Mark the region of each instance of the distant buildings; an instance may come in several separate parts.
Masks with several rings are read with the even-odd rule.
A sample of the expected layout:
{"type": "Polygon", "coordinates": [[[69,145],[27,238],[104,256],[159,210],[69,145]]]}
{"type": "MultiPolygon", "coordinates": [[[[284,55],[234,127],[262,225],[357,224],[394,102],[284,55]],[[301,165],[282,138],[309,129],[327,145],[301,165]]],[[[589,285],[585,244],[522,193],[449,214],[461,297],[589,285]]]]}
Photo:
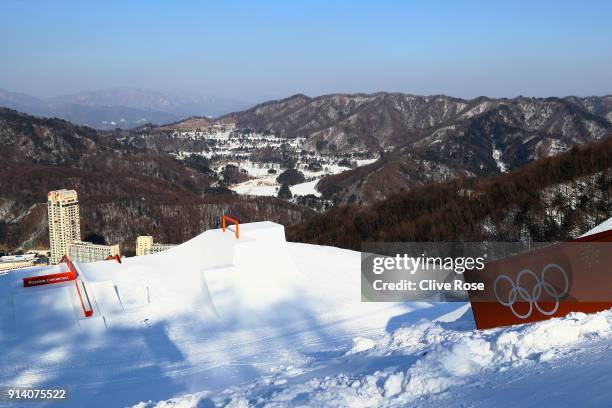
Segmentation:
{"type": "Polygon", "coordinates": [[[36,254],[26,254],[24,255],[16,255],[4,256],[0,257],[0,273],[8,271],[8,270],[24,268],[34,266],[37,264],[36,254]]]}
{"type": "Polygon", "coordinates": [[[71,259],[75,261],[86,262],[92,262],[104,260],[109,256],[120,255],[119,245],[102,245],[81,241],[80,226],[79,201],[75,190],[62,190],[52,191],[48,193],[48,212],[50,247],[51,251],[50,263],[55,264],[59,263],[64,254],[68,254],[71,259]]]}
{"type": "Polygon", "coordinates": [[[73,241],[69,250],[69,259],[85,263],[105,260],[110,256],[120,255],[120,249],[118,244],[112,245],[104,245],[81,241],[73,241]]]}
{"type": "MultiPolygon", "coordinates": [[[[51,251],[50,264],[58,264],[63,256],[67,253],[71,260],[82,262],[93,262],[105,260],[110,256],[120,256],[120,250],[119,245],[104,245],[81,241],[79,204],[76,190],[61,190],[48,192],[48,212],[50,245],[51,251]]],[[[176,245],[169,244],[153,243],[153,236],[138,236],[136,242],[136,256],[153,254],[167,250],[176,245]]]]}
{"type": "Polygon", "coordinates": [[[138,236],[136,242],[136,256],[150,255],[151,254],[161,252],[169,249],[175,246],[171,244],[162,244],[153,242],[153,236],[138,236]]]}

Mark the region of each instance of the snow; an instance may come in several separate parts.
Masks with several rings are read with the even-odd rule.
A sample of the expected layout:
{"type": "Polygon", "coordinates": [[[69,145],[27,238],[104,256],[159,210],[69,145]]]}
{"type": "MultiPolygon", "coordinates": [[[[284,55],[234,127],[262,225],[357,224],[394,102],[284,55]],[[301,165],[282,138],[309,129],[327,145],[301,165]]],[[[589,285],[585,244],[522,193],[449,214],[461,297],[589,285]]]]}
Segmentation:
{"type": "MultiPolygon", "coordinates": [[[[539,395],[539,384],[554,381],[541,374],[543,370],[551,369],[569,357],[575,360],[569,367],[582,360],[583,353],[589,356],[588,369],[605,374],[606,361],[593,358],[593,352],[601,358],[611,356],[612,328],[612,311],[605,311],[591,316],[579,313],[535,324],[485,331],[467,330],[459,324],[448,325],[438,322],[426,322],[398,329],[391,334],[379,337],[375,347],[351,356],[310,362],[299,372],[278,373],[238,387],[231,387],[220,393],[200,394],[195,401],[208,400],[224,403],[241,401],[249,404],[269,407],[298,406],[378,407],[429,406],[472,405],[494,396],[504,407],[526,399],[531,406],[548,403],[550,394],[539,395]],[[525,387],[531,387],[528,396],[505,391],[506,382],[495,382],[485,389],[480,385],[490,378],[505,378],[509,373],[525,387]],[[582,347],[589,352],[580,352],[582,347]]],[[[598,389],[597,399],[609,402],[612,397],[612,390],[599,384],[600,376],[590,374],[585,377],[573,380],[598,389]]],[[[563,402],[563,396],[582,401],[581,407],[592,397],[586,389],[580,389],[577,397],[574,386],[569,394],[558,383],[554,391],[557,399],[563,402]]],[[[166,406],[167,401],[160,404],[150,403],[143,406],[166,406]]],[[[179,405],[186,400],[179,398],[173,401],[179,405]]],[[[193,402],[194,394],[183,398],[193,402]]],[[[582,372],[589,371],[584,367],[580,367],[582,372]]]]}
{"type": "Polygon", "coordinates": [[[122,264],[111,261],[77,265],[83,284],[93,301],[96,320],[83,318],[74,303],[73,283],[35,288],[21,288],[21,277],[63,270],[63,266],[9,273],[0,277],[0,385],[69,388],[69,399],[63,406],[200,407],[204,406],[247,407],[326,406],[351,407],[548,405],[551,400],[563,405],[606,406],[612,401],[612,380],[609,375],[609,362],[612,357],[612,310],[590,315],[580,313],[532,324],[480,331],[476,330],[468,303],[361,303],[360,253],[336,248],[285,242],[283,226],[267,222],[240,225],[240,240],[230,231],[210,230],[181,245],[159,254],[124,259],[122,264]]]}
{"type": "Polygon", "coordinates": [[[290,187],[291,191],[293,195],[308,195],[312,194],[318,197],[322,194],[318,192],[315,187],[319,180],[320,179],[316,179],[311,181],[295,185],[290,187]]]}
{"type": "Polygon", "coordinates": [[[359,353],[371,349],[376,346],[376,342],[372,339],[360,337],[354,337],[353,340],[353,345],[351,349],[346,353],[347,355],[352,354],[359,353]]]}
{"type": "MultiPolygon", "coordinates": [[[[271,175],[267,173],[268,168],[274,168],[279,171],[279,165],[260,165],[247,161],[245,162],[229,162],[238,166],[242,169],[247,170],[248,174],[254,178],[235,185],[230,188],[237,193],[243,195],[270,196],[277,196],[280,185],[276,180],[278,174],[271,175]]],[[[320,198],[321,194],[316,189],[316,185],[320,179],[326,176],[340,173],[349,170],[347,167],[340,166],[334,163],[325,165],[323,171],[312,171],[308,170],[306,165],[302,165],[299,169],[304,175],[307,181],[290,187],[293,196],[315,195],[320,198]]],[[[364,166],[374,162],[378,159],[358,159],[354,161],[358,167],[364,166]]],[[[324,161],[322,157],[314,157],[318,161],[324,161]]]]}
{"type": "Polygon", "coordinates": [[[68,328],[55,317],[57,313],[39,302],[60,302],[65,320],[76,319],[76,312],[68,309],[65,294],[71,285],[58,284],[46,292],[58,292],[56,297],[38,297],[38,288],[20,288],[20,280],[29,273],[20,271],[0,277],[0,299],[13,299],[19,290],[30,302],[3,303],[0,347],[7,351],[0,359],[0,383],[15,386],[71,386],[71,402],[76,406],[127,406],[151,399],[162,400],[207,389],[220,389],[265,376],[297,373],[306,362],[352,344],[352,337],[383,333],[390,319],[423,306],[360,303],[359,253],[329,248],[284,242],[283,227],[270,222],[240,225],[240,241],[229,231],[211,230],[175,248],[154,255],[124,259],[122,265],[111,261],[79,265],[86,288],[109,327],[102,332],[74,324],[68,328]],[[10,321],[20,320],[24,309],[48,322],[42,330],[32,328],[14,329],[10,321]],[[63,356],[57,362],[50,356],[63,356]]]}
{"type": "Polygon", "coordinates": [[[502,173],[507,171],[507,167],[505,163],[503,162],[502,157],[502,152],[494,147],[493,148],[492,156],[495,161],[497,166],[502,173]]]}
{"type": "Polygon", "coordinates": [[[278,193],[279,185],[276,181],[277,174],[272,176],[262,177],[240,183],[230,188],[237,193],[243,195],[272,196],[276,196],[278,193]]]}
{"type": "Polygon", "coordinates": [[[583,235],[581,236],[586,236],[591,235],[602,232],[612,229],[612,218],[609,218],[609,219],[600,224],[587,232],[583,235]]]}
{"type": "Polygon", "coordinates": [[[279,174],[287,168],[271,159],[266,159],[272,161],[261,161],[260,157],[253,153],[265,150],[283,152],[283,156],[288,154],[295,161],[294,165],[296,169],[303,173],[306,181],[291,188],[292,194],[296,196],[312,195],[318,196],[322,195],[315,188],[318,181],[325,176],[336,174],[349,170],[350,168],[338,165],[344,159],[348,159],[358,167],[373,163],[378,158],[362,158],[370,156],[368,152],[355,150],[338,153],[322,153],[315,150],[306,150],[308,146],[307,139],[302,137],[294,138],[287,138],[272,134],[264,134],[231,127],[217,126],[212,126],[206,129],[186,131],[182,130],[173,133],[173,137],[178,139],[197,140],[207,145],[203,151],[179,151],[172,154],[178,159],[182,160],[193,155],[201,156],[210,160],[213,169],[220,174],[227,165],[235,165],[251,179],[228,187],[239,194],[261,196],[276,196],[281,186],[275,181],[279,174]],[[317,162],[322,168],[321,172],[309,170],[317,162]],[[269,170],[275,170],[275,174],[270,174],[269,170]]]}
{"type": "Polygon", "coordinates": [[[77,322],[74,313],[72,300],[74,296],[67,286],[62,287],[36,288],[31,288],[36,291],[34,296],[24,290],[16,292],[13,297],[13,301],[15,310],[22,311],[16,320],[17,330],[19,332],[35,331],[42,334],[55,328],[74,328],[77,322]],[[38,311],[45,310],[44,316],[38,311]]]}
{"type": "Polygon", "coordinates": [[[476,116],[482,113],[488,109],[489,109],[489,107],[493,105],[493,103],[489,101],[485,101],[483,102],[477,104],[477,105],[461,114],[461,117],[466,118],[471,118],[476,116]]]}
{"type": "Polygon", "coordinates": [[[403,371],[398,373],[389,375],[385,381],[383,386],[384,390],[384,396],[388,398],[393,397],[400,393],[403,389],[404,375],[403,371]]]}
{"type": "MultiPolygon", "coordinates": [[[[240,183],[231,188],[232,190],[239,194],[263,196],[277,196],[280,185],[276,180],[277,175],[262,177],[240,183]]],[[[322,194],[318,192],[315,187],[320,178],[316,178],[313,180],[291,186],[290,189],[293,195],[307,195],[312,194],[318,197],[322,194]]]]}

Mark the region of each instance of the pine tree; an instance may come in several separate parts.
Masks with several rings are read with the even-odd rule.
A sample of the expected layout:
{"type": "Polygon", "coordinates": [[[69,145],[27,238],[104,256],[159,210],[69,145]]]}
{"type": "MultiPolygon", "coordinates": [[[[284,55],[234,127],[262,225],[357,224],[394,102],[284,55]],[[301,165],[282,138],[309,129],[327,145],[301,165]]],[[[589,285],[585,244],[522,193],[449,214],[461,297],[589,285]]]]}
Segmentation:
{"type": "Polygon", "coordinates": [[[288,184],[284,183],[286,184],[282,184],[278,192],[278,198],[285,199],[290,199],[292,198],[292,194],[288,184]]]}

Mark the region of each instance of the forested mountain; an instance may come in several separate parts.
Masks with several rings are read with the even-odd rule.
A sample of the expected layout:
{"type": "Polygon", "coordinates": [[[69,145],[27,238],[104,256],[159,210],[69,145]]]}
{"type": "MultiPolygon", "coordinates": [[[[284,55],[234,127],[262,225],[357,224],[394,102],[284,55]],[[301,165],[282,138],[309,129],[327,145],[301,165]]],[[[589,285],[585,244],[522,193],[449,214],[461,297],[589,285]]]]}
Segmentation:
{"type": "Polygon", "coordinates": [[[576,237],[612,215],[612,139],[607,139],[574,148],[555,157],[538,160],[512,172],[485,178],[462,178],[440,183],[433,183],[402,193],[392,195],[388,198],[370,206],[353,204],[337,207],[289,229],[288,236],[295,241],[337,246],[359,250],[362,243],[368,241],[407,242],[420,241],[557,241],[576,237]]]}
{"type": "Polygon", "coordinates": [[[483,97],[467,100],[440,95],[432,96],[421,96],[393,93],[329,95],[312,98],[302,95],[265,103],[248,110],[224,116],[221,120],[241,128],[257,129],[289,137],[307,137],[307,147],[313,150],[336,151],[340,153],[355,150],[385,151],[384,157],[375,164],[326,178],[316,186],[324,195],[338,203],[372,203],[393,193],[413,188],[434,181],[448,180],[460,176],[487,176],[515,169],[532,161],[566,151],[576,144],[588,143],[612,134],[612,96],[597,97],[535,98],[524,97],[495,99],[483,97]]]}
{"type": "Polygon", "coordinates": [[[137,234],[154,234],[159,241],[182,242],[207,228],[217,225],[221,212],[228,212],[245,221],[269,219],[287,223],[297,222],[309,214],[309,210],[272,198],[246,199],[236,195],[210,196],[204,193],[216,180],[214,172],[193,162],[177,160],[169,155],[120,143],[89,128],[76,126],[62,120],[37,118],[7,109],[0,109],[0,249],[13,249],[47,244],[46,192],[55,189],[65,188],[77,190],[82,208],[81,215],[84,235],[94,233],[101,235],[109,242],[122,242],[126,248],[133,247],[133,240],[137,234]]]}
{"type": "Polygon", "coordinates": [[[378,149],[399,146],[429,137],[431,141],[438,140],[446,134],[452,134],[452,125],[461,125],[463,130],[484,112],[493,112],[499,122],[509,127],[551,136],[567,138],[575,137],[577,131],[587,130],[589,136],[597,137],[599,133],[609,128],[609,123],[612,113],[612,96],[581,98],[576,97],[558,98],[528,98],[524,97],[495,99],[483,97],[468,100],[441,95],[427,96],[382,92],[374,94],[333,94],[311,98],[300,94],[282,100],[266,102],[244,111],[223,116],[220,120],[233,122],[237,127],[267,130],[288,137],[308,137],[313,145],[322,140],[328,142],[326,147],[343,149],[356,147],[378,149]]]}
{"type": "MultiPolygon", "coordinates": [[[[311,213],[308,209],[272,198],[249,198],[233,195],[216,196],[206,194],[220,179],[207,165],[206,160],[176,159],[177,153],[204,151],[207,145],[193,131],[254,131],[288,138],[305,137],[304,149],[340,155],[357,151],[381,155],[380,159],[371,164],[323,178],[316,186],[324,198],[338,204],[359,204],[331,211],[346,214],[348,219],[418,191],[425,198],[437,193],[462,207],[468,201],[459,191],[479,191],[478,198],[491,193],[485,187],[494,180],[511,182],[517,174],[555,161],[539,161],[570,150],[577,145],[589,145],[612,135],[612,96],[591,97],[491,99],[483,97],[467,100],[445,96],[419,96],[383,92],[375,94],[328,95],[312,98],[302,95],[264,103],[247,110],[218,118],[194,117],[162,126],[146,125],[130,130],[101,132],[57,119],[42,119],[0,108],[0,246],[11,248],[44,243],[46,239],[43,205],[46,191],[58,188],[75,188],[80,194],[86,231],[99,232],[109,240],[130,242],[137,233],[154,232],[162,240],[173,242],[183,241],[203,229],[214,225],[221,209],[238,214],[244,221],[264,218],[289,223],[304,221],[311,213]],[[172,226],[172,218],[192,218],[181,227],[172,226]],[[130,219],[134,229],[121,223],[121,219],[130,219]]],[[[552,180],[545,173],[531,194],[556,183],[573,182],[588,174],[568,173],[565,181],[552,180]]],[[[291,230],[296,239],[313,240],[327,237],[308,235],[313,221],[291,230]]],[[[587,225],[589,220],[577,220],[567,231],[587,225]]],[[[12,95],[13,102],[26,103],[26,96],[12,95]]],[[[592,147],[563,156],[583,155],[592,147]]],[[[555,236],[547,233],[534,233],[534,237],[555,236]]],[[[415,236],[431,237],[420,230],[415,236]]],[[[504,205],[513,206],[516,196],[504,205]]],[[[506,231],[514,231],[512,222],[506,231]]],[[[542,203],[544,210],[552,204],[542,203]]],[[[375,225],[386,225],[383,219],[375,225]]]]}
{"type": "Polygon", "coordinates": [[[449,122],[437,122],[432,119],[432,123],[442,123],[428,128],[408,128],[403,131],[404,141],[384,155],[382,159],[366,168],[360,168],[323,179],[317,187],[324,195],[338,203],[364,202],[372,203],[389,195],[434,181],[448,180],[460,176],[487,176],[515,169],[540,158],[549,157],[569,149],[574,145],[588,143],[612,135],[612,124],[609,120],[612,97],[598,98],[535,99],[519,98],[509,100],[498,100],[480,99],[467,103],[458,114],[454,114],[449,122]]]}

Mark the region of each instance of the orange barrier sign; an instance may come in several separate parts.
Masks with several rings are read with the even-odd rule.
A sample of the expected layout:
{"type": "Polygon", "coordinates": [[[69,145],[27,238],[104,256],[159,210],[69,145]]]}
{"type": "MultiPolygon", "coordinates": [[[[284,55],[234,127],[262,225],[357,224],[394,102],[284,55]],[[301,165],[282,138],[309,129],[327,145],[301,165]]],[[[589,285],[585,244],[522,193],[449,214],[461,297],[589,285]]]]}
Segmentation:
{"type": "Polygon", "coordinates": [[[120,256],[118,255],[113,255],[115,256],[110,255],[105,259],[108,260],[114,260],[118,262],[118,263],[122,263],[121,260],[120,256]]]}

